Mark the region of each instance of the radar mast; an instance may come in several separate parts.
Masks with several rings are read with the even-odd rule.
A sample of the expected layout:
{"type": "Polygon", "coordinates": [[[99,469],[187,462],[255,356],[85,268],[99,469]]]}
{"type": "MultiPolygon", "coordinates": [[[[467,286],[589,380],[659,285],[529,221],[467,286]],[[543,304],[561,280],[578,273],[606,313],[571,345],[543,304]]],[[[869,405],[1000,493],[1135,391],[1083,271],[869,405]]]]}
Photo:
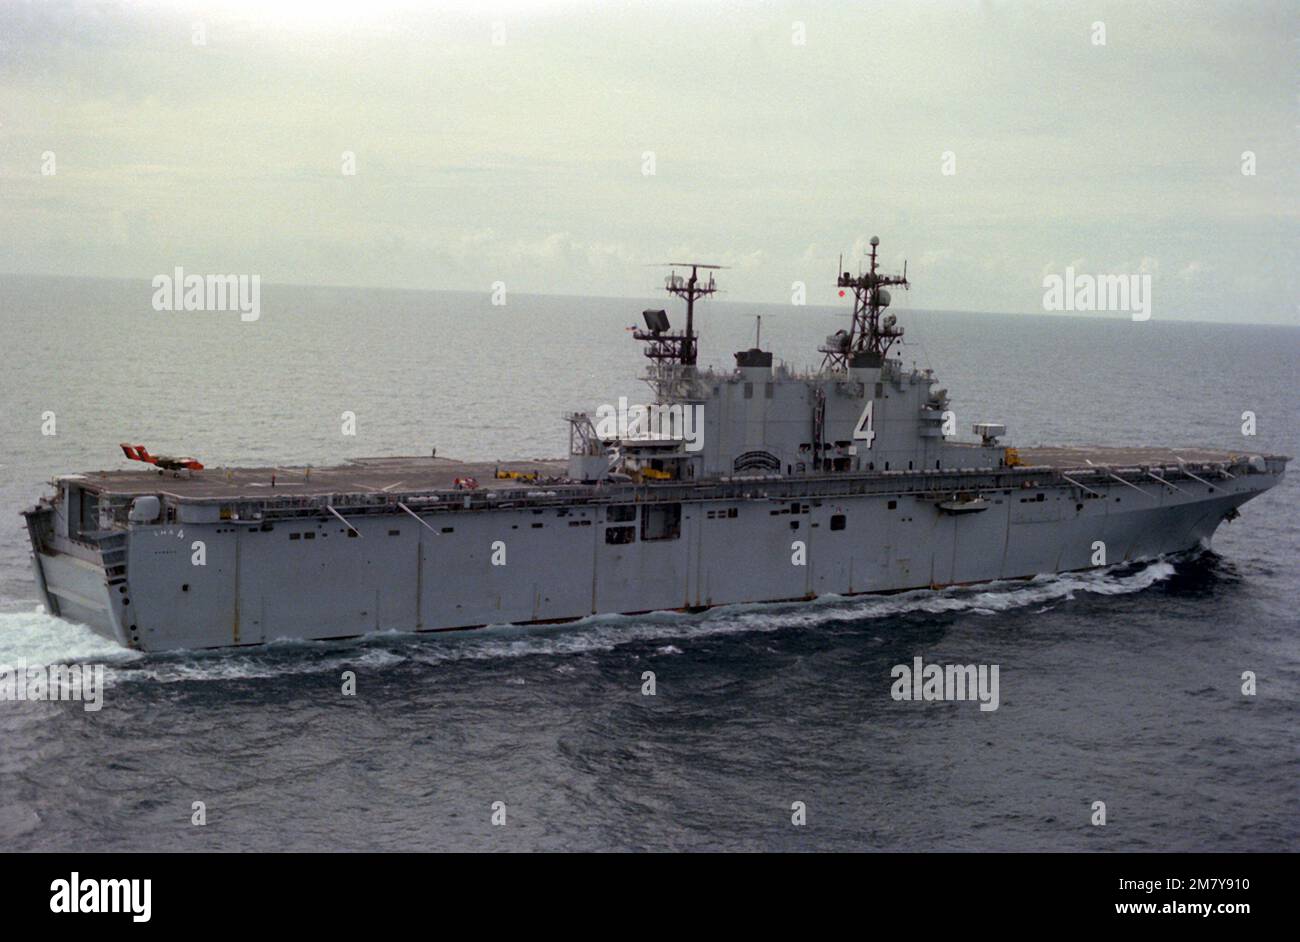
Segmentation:
{"type": "Polygon", "coordinates": [[[910,287],[906,274],[906,261],[902,275],[879,274],[877,257],[878,237],[870,238],[869,271],[855,276],[848,272],[840,272],[837,282],[839,288],[852,290],[854,297],[854,307],[850,332],[841,331],[829,338],[819,350],[825,354],[823,368],[846,370],[851,362],[855,365],[881,366],[893,343],[904,333],[893,315],[880,316],[892,301],[886,286],[910,287]]]}
{"type": "Polygon", "coordinates": [[[670,332],[666,312],[649,310],[643,312],[647,329],[634,329],[633,338],[647,343],[646,356],[660,363],[694,367],[698,358],[698,336],[694,328],[694,307],[696,300],[710,296],[718,290],[712,272],[724,266],[693,262],[689,263],[664,263],[673,269],[665,278],[665,291],[686,301],[687,317],[685,331],[670,332]],[[691,269],[689,278],[677,273],[678,267],[691,269]],[[699,270],[710,270],[707,281],[701,281],[699,270]]]}

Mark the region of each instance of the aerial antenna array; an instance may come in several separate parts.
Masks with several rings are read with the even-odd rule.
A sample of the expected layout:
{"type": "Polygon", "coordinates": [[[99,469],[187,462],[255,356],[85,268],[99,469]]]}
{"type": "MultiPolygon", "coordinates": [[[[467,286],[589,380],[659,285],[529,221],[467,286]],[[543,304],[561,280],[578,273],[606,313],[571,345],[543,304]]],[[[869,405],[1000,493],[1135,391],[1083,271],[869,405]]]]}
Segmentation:
{"type": "Polygon", "coordinates": [[[636,339],[647,343],[646,356],[662,362],[672,362],[687,366],[695,366],[698,359],[698,337],[694,328],[694,307],[697,300],[713,295],[718,290],[712,271],[721,269],[725,266],[694,262],[663,263],[672,270],[665,278],[665,291],[686,301],[687,320],[685,331],[671,332],[666,312],[662,310],[647,310],[643,312],[646,330],[636,329],[633,334],[636,339]],[[689,277],[678,273],[677,268],[690,269],[689,277]],[[707,281],[701,279],[700,270],[709,272],[707,281]]]}
{"type": "Polygon", "coordinates": [[[847,369],[851,360],[876,367],[882,364],[892,345],[904,335],[894,315],[881,313],[892,303],[888,286],[909,288],[905,261],[902,275],[886,275],[878,271],[878,236],[870,238],[869,271],[855,275],[843,270],[842,254],[839,263],[838,287],[852,291],[854,298],[853,318],[850,330],[836,332],[819,350],[825,354],[823,366],[835,369],[847,369]]]}

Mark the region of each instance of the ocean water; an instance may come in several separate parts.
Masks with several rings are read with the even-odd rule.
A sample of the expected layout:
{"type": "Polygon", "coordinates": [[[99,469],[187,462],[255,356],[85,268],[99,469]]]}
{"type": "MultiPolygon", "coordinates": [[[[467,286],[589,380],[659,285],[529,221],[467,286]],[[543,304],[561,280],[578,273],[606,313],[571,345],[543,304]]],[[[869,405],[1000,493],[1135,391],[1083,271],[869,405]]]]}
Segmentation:
{"type": "MultiPolygon", "coordinates": [[[[193,453],[206,463],[330,463],[347,456],[428,453],[487,460],[560,455],[568,445],[562,412],[644,395],[640,351],[625,330],[652,301],[514,296],[498,308],[485,295],[264,286],[260,321],[242,324],[237,314],[153,312],[146,282],[4,277],[0,282],[0,509],[11,522],[0,529],[0,662],[106,664],[105,707],[0,701],[0,839],[7,849],[117,850],[450,849],[529,850],[1295,850],[1300,843],[1300,668],[1297,483],[1294,473],[1220,529],[1211,550],[1094,573],[945,591],[588,620],[570,625],[321,643],[289,643],[225,652],[149,655],[127,652],[39,611],[19,514],[58,472],[121,466],[118,441],[142,442],[158,453],[193,453]],[[892,701],[890,668],[920,656],[928,662],[1000,665],[1000,707],[892,701]],[[1258,675],[1258,695],[1241,695],[1242,672],[1258,675]],[[342,412],[357,414],[357,436],[341,435],[342,412]],[[1106,802],[1106,826],[1091,826],[1093,801],[1106,802]],[[356,673],[357,696],[341,696],[343,672],[356,673]],[[655,672],[657,695],[642,696],[643,671],[655,672]],[[807,824],[792,826],[791,803],[804,802],[807,824]],[[190,824],[196,801],[206,805],[207,825],[190,824]],[[495,802],[505,803],[505,826],[490,823],[495,802]],[[41,434],[52,411],[56,435],[41,434]]],[[[961,430],[975,421],[1005,421],[1014,443],[1174,444],[1297,455],[1300,425],[1294,393],[1300,328],[1068,317],[903,311],[905,361],[934,367],[952,395],[961,430]],[[1244,411],[1256,414],[1257,436],[1242,436],[1244,411]]],[[[848,317],[844,310],[706,302],[701,313],[703,360],[726,366],[732,351],[751,345],[759,313],[764,345],[796,367],[818,363],[815,346],[848,317]]]]}

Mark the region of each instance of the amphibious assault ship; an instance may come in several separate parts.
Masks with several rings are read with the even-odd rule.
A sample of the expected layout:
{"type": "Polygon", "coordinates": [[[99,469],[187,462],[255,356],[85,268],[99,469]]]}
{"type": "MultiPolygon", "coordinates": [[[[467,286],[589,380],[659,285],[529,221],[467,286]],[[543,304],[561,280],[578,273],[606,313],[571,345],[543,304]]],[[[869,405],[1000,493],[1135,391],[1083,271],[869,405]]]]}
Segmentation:
{"type": "Polygon", "coordinates": [[[906,369],[889,353],[904,331],[889,311],[891,289],[908,288],[907,274],[882,274],[873,237],[866,271],[838,274],[838,287],[854,299],[851,324],[822,343],[820,369],[794,373],[757,346],[737,353],[732,370],[700,369],[694,305],[717,290],[711,265],[678,262],[665,288],[685,302],[685,329],[673,331],[665,310],[648,310],[633,337],[644,343],[654,400],[643,407],[570,414],[568,458],[497,466],[421,457],[367,459],[327,468],[206,469],[196,459],[152,457],[142,445],[123,445],[127,456],[151,468],[74,474],[54,479],[55,492],[25,512],[37,584],[48,612],[86,625],[126,646],[147,651],[257,644],[277,639],[326,639],[378,632],[462,629],[494,624],[563,622],[601,613],[635,613],[941,587],[1099,567],[1194,548],[1284,474],[1287,457],[1169,448],[1008,448],[1002,424],[977,423],[972,441],[956,441],[947,392],[929,370],[906,369]]]}

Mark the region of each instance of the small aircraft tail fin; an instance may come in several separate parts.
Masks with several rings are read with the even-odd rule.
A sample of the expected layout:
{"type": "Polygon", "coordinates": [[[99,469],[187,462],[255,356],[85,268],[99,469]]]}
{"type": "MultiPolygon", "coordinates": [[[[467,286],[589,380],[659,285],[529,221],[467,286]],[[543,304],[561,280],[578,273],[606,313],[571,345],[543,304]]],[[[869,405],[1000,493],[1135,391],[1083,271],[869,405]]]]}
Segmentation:
{"type": "Polygon", "coordinates": [[[144,445],[124,443],[119,444],[127,459],[137,461],[154,464],[157,464],[157,457],[150,454],[144,445]]]}
{"type": "Polygon", "coordinates": [[[121,443],[120,447],[127,459],[151,464],[163,469],[176,470],[180,468],[184,468],[194,471],[204,470],[204,465],[193,457],[178,457],[151,455],[145,445],[121,443]]]}

